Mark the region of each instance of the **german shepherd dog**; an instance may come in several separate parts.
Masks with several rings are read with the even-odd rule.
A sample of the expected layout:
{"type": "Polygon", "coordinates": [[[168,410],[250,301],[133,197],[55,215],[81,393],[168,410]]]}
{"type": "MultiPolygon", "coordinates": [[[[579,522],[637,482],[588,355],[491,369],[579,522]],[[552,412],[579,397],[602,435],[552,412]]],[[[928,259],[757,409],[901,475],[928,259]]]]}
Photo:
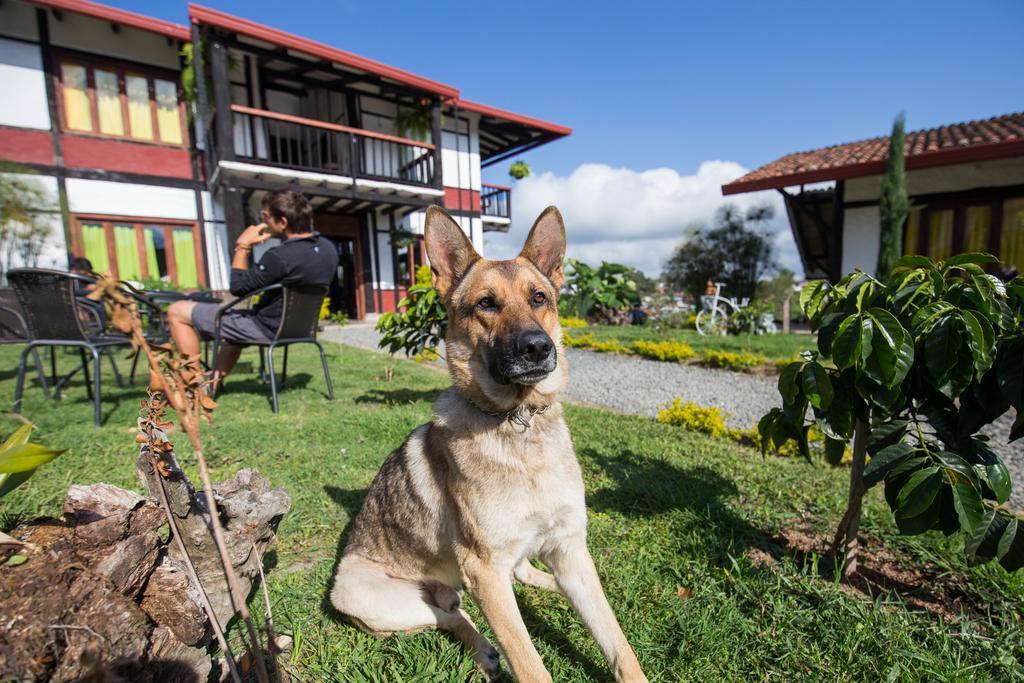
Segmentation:
{"type": "Polygon", "coordinates": [[[492,629],[516,679],[522,683],[552,681],[535,648],[517,606],[512,581],[563,593],[596,640],[617,680],[633,683],[647,680],[608,603],[586,543],[586,517],[583,480],[558,398],[568,379],[557,309],[558,292],[564,278],[565,229],[559,211],[551,206],[538,217],[518,258],[497,262],[480,258],[459,226],[441,208],[431,207],[426,213],[425,240],[435,286],[447,308],[446,360],[454,385],[436,399],[433,421],[414,430],[400,448],[386,459],[371,486],[339,562],[330,597],[333,605],[363,630],[378,635],[437,628],[450,632],[472,652],[477,663],[491,681],[500,673],[498,653],[459,606],[462,589],[467,588],[492,629]],[[553,576],[532,566],[529,560],[537,558],[553,571],[553,576]]]}

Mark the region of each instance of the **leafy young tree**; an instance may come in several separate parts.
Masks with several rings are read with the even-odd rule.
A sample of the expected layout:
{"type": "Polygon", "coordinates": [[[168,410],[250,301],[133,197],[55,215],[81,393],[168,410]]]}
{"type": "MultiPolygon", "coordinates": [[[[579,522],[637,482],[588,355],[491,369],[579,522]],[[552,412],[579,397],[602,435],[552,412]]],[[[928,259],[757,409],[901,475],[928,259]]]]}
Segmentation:
{"type": "Polygon", "coordinates": [[[39,184],[24,175],[24,169],[6,162],[0,162],[0,277],[16,263],[31,267],[36,266],[46,240],[52,232],[48,219],[53,210],[49,205],[51,200],[39,184]]]}
{"type": "Polygon", "coordinates": [[[880,245],[875,277],[883,279],[887,278],[895,262],[900,258],[902,250],[902,229],[910,209],[905,184],[905,162],[904,157],[905,135],[904,129],[905,121],[902,112],[894,122],[890,139],[888,156],[883,177],[879,207],[880,219],[880,245]]]}
{"type": "Polygon", "coordinates": [[[415,284],[409,288],[406,296],[399,302],[397,311],[383,314],[377,322],[376,329],[382,335],[377,345],[392,354],[401,350],[408,356],[432,356],[445,338],[448,324],[447,313],[438,291],[432,287],[430,266],[424,265],[416,269],[415,284]]]}
{"type": "Polygon", "coordinates": [[[774,246],[763,225],[773,217],[773,209],[768,205],[753,207],[745,213],[728,203],[717,211],[712,229],[701,230],[680,246],[666,264],[664,275],[666,281],[682,289],[697,301],[703,293],[708,280],[727,282],[730,296],[754,298],[758,281],[775,269],[774,246]]]}
{"type": "Polygon", "coordinates": [[[1012,488],[1008,469],[979,430],[1014,407],[1018,417],[1009,434],[1010,442],[1024,436],[1024,276],[1005,284],[983,269],[999,261],[988,254],[963,254],[938,263],[919,255],[898,260],[887,282],[856,271],[834,285],[819,280],[803,290],[800,303],[818,337],[818,349],[782,370],[778,385],[785,407],[772,409],[759,423],[763,449],[794,439],[808,458],[808,429],[815,423],[826,436],[826,456],[837,464],[850,437],[854,440],[848,506],[837,530],[834,547],[847,575],[856,569],[858,532],[864,491],[884,481],[886,499],[903,534],[917,534],[935,529],[947,534],[964,531],[969,562],[981,563],[996,559],[1009,571],[1024,567],[1024,517],[1005,506],[1012,488]]]}

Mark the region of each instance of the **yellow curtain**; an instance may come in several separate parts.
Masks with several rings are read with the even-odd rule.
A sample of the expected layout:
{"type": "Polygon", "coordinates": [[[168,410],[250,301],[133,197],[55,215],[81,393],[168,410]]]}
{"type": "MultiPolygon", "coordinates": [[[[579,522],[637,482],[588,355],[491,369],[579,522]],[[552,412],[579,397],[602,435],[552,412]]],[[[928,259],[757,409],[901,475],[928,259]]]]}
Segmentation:
{"type": "Polygon", "coordinates": [[[1003,222],[999,256],[1006,266],[1016,266],[1019,272],[1024,272],[1024,199],[1015,199],[1004,202],[1003,222]]]}
{"type": "Polygon", "coordinates": [[[83,223],[81,226],[82,240],[84,255],[91,263],[93,270],[99,273],[104,273],[110,270],[105,233],[103,224],[83,223]]]}
{"type": "Polygon", "coordinates": [[[919,231],[921,210],[917,209],[910,212],[907,218],[903,243],[903,255],[913,255],[918,253],[919,249],[919,231]]]}
{"type": "Polygon", "coordinates": [[[989,237],[991,217],[990,207],[986,206],[967,207],[966,216],[963,251],[968,253],[975,252],[989,252],[989,237]]]}
{"type": "Polygon", "coordinates": [[[141,280],[141,270],[137,238],[134,226],[130,225],[114,225],[114,233],[115,251],[117,262],[118,278],[122,280],[141,280]]]}
{"type": "Polygon", "coordinates": [[[931,216],[930,214],[928,256],[937,260],[944,260],[949,258],[952,252],[953,224],[953,209],[932,212],[931,216]]]}
{"type": "Polygon", "coordinates": [[[144,229],[144,240],[146,255],[145,253],[148,270],[148,278],[159,279],[162,275],[159,271],[155,242],[153,231],[160,229],[148,227],[144,229]]]}
{"type": "Polygon", "coordinates": [[[154,139],[152,116],[147,78],[141,76],[127,75],[125,80],[131,136],[137,139],[150,140],[154,139]]]}
{"type": "Polygon", "coordinates": [[[173,234],[173,241],[175,261],[177,273],[177,285],[184,287],[198,287],[199,283],[197,265],[195,255],[195,248],[194,237],[191,229],[174,229],[173,234]]]}
{"type": "Polygon", "coordinates": [[[167,143],[182,144],[182,129],[178,106],[177,87],[174,82],[158,79],[154,79],[157,109],[157,116],[160,140],[167,143]]]}
{"type": "Polygon", "coordinates": [[[94,74],[96,89],[98,115],[100,132],[107,134],[124,136],[124,126],[120,96],[120,91],[117,74],[109,71],[96,70],[94,74]]]}
{"type": "Polygon", "coordinates": [[[74,130],[93,131],[91,112],[88,94],[87,76],[86,67],[66,62],[61,62],[61,78],[66,121],[69,128],[74,130]]]}

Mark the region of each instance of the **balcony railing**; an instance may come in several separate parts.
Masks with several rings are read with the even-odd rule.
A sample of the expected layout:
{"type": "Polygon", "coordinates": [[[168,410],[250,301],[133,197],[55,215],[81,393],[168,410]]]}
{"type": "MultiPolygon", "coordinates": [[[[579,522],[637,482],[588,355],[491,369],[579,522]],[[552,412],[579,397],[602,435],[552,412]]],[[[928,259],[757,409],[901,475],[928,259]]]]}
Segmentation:
{"type": "Polygon", "coordinates": [[[511,188],[503,186],[487,184],[482,184],[481,195],[481,213],[485,216],[509,219],[511,218],[511,188]]]}
{"type": "Polygon", "coordinates": [[[331,123],[232,104],[233,124],[233,150],[236,159],[280,167],[432,187],[435,179],[433,144],[331,123]]]}

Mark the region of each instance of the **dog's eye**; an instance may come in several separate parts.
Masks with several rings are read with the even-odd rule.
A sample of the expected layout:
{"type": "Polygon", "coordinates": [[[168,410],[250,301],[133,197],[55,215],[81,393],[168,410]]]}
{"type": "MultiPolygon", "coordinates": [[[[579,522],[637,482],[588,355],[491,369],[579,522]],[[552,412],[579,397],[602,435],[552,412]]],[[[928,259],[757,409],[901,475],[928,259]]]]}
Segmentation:
{"type": "Polygon", "coordinates": [[[539,306],[544,304],[548,301],[546,295],[542,292],[538,291],[532,295],[532,302],[535,306],[539,306]]]}
{"type": "Polygon", "coordinates": [[[477,302],[477,307],[482,310],[492,310],[496,308],[495,300],[491,297],[483,297],[477,302]]]}

